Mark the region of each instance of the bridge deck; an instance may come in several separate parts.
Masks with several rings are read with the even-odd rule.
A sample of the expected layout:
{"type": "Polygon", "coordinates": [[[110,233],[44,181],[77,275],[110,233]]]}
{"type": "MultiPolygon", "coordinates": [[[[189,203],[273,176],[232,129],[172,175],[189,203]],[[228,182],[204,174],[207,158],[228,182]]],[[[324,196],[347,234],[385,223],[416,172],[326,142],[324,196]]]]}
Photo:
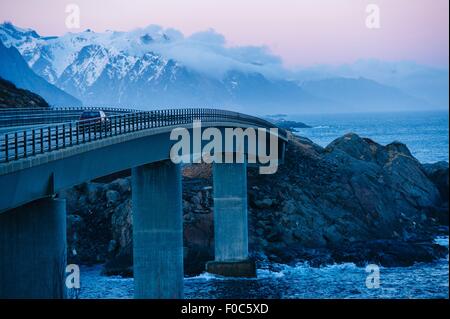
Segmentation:
{"type": "MultiPolygon", "coordinates": [[[[246,124],[250,126],[268,128],[275,127],[272,123],[255,117],[235,112],[213,109],[176,109],[149,111],[143,111],[119,109],[114,114],[114,109],[107,109],[108,115],[107,121],[95,123],[91,120],[81,121],[77,120],[82,111],[87,109],[79,108],[69,109],[43,110],[33,110],[26,115],[27,110],[0,110],[0,129],[2,123],[8,125],[12,123],[24,125],[21,129],[11,131],[7,129],[5,133],[0,135],[0,163],[10,163],[22,159],[74,146],[129,133],[139,131],[177,125],[185,125],[197,120],[204,122],[236,122],[246,124]],[[45,121],[60,121],[54,124],[36,124],[45,121]]],[[[279,133],[281,138],[286,138],[286,133],[280,129],[279,133]]]]}

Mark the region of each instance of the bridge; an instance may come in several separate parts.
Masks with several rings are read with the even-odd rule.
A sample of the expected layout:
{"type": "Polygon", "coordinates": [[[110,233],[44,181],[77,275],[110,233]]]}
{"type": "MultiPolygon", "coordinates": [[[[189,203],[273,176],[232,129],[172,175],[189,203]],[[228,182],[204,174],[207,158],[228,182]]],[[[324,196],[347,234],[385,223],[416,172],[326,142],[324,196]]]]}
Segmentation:
{"type": "MultiPolygon", "coordinates": [[[[85,108],[60,109],[0,109],[0,298],[62,298],[66,297],[65,278],[66,256],[66,201],[58,197],[58,192],[78,184],[128,169],[132,171],[133,241],[135,298],[183,298],[182,182],[180,165],[170,160],[170,150],[176,142],[169,137],[175,128],[183,128],[192,133],[196,122],[201,120],[202,130],[215,127],[221,132],[229,128],[274,128],[273,124],[262,119],[239,113],[215,109],[175,109],[148,111],[125,109],[103,109],[108,115],[108,120],[95,123],[77,120],[85,108]]],[[[215,259],[206,265],[207,271],[226,276],[255,276],[255,265],[248,257],[247,194],[246,176],[247,166],[260,163],[213,163],[215,259]]],[[[279,143],[278,160],[282,162],[287,141],[286,131],[279,129],[276,138],[279,143]]],[[[242,147],[234,147],[232,156],[242,153],[246,158],[253,155],[247,139],[242,147]]],[[[191,159],[201,156],[191,147],[191,159]]]]}

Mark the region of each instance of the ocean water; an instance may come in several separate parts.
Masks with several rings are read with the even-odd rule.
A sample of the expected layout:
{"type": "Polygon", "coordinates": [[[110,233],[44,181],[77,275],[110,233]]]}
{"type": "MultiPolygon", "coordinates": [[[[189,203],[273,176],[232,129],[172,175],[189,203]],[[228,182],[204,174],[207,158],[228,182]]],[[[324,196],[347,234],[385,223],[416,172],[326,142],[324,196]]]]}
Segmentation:
{"type": "MultiPolygon", "coordinates": [[[[277,264],[262,266],[257,272],[257,279],[226,278],[205,273],[195,277],[187,277],[184,281],[184,291],[186,299],[247,298],[286,298],[307,299],[392,298],[398,299],[409,298],[449,298],[449,263],[448,257],[432,263],[419,263],[409,267],[380,268],[379,272],[380,276],[379,288],[367,288],[366,281],[368,274],[365,267],[358,267],[350,263],[326,266],[317,268],[304,264],[289,266],[277,264]]],[[[81,267],[81,289],[79,293],[79,298],[133,298],[133,278],[107,277],[101,275],[101,266],[81,267]]],[[[448,237],[440,237],[435,240],[440,244],[448,247],[448,237]]]]}
{"type": "Polygon", "coordinates": [[[363,137],[368,137],[379,143],[384,145],[392,142],[396,140],[406,144],[414,156],[422,163],[432,163],[438,161],[449,161],[449,116],[448,112],[442,111],[440,112],[420,112],[372,113],[305,115],[290,116],[286,119],[302,122],[313,127],[305,129],[298,129],[297,134],[309,138],[314,142],[324,147],[337,138],[349,132],[354,132],[363,137]]]}
{"type": "MultiPolygon", "coordinates": [[[[380,268],[380,288],[367,289],[365,282],[368,274],[364,267],[358,267],[350,263],[333,265],[317,268],[304,264],[299,264],[294,267],[276,264],[259,265],[256,279],[224,278],[205,273],[195,277],[184,278],[185,298],[398,298],[449,298],[449,263],[448,257],[432,263],[419,263],[409,267],[380,268]]],[[[321,115],[312,115],[292,116],[287,119],[304,122],[314,128],[300,129],[298,134],[309,138],[321,146],[325,146],[338,137],[349,132],[354,132],[364,137],[369,137],[379,143],[384,144],[397,140],[406,144],[414,156],[424,163],[430,163],[442,160],[448,161],[449,151],[449,121],[447,112],[423,112],[419,113],[397,113],[321,115]]],[[[78,298],[133,298],[133,278],[107,277],[101,275],[101,266],[81,268],[81,288],[78,298]]],[[[448,247],[448,237],[440,237],[435,240],[440,244],[448,247]]]]}

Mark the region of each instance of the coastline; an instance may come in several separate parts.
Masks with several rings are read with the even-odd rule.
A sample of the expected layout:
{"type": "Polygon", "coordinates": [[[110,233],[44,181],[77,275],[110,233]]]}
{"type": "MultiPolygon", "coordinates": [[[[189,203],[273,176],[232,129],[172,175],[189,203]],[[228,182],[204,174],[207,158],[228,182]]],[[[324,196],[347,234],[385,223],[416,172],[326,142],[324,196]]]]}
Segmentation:
{"type": "MultiPolygon", "coordinates": [[[[325,149],[307,139],[292,135],[286,162],[279,173],[269,177],[263,177],[249,169],[249,243],[252,257],[260,262],[266,261],[291,265],[307,261],[310,265],[318,267],[331,264],[352,262],[356,264],[374,263],[384,266],[410,266],[417,262],[429,262],[437,260],[446,254],[447,250],[432,242],[436,234],[448,234],[448,198],[446,206],[437,187],[405,145],[397,142],[384,146],[354,134],[349,134],[335,141],[325,149]],[[400,194],[405,199],[397,203],[395,199],[400,194]]],[[[68,221],[69,261],[82,264],[106,263],[103,272],[109,275],[132,276],[131,189],[129,178],[125,177],[109,183],[87,183],[60,194],[68,200],[69,217],[68,221]]],[[[184,199],[185,274],[192,275],[203,273],[205,262],[213,259],[213,248],[211,171],[207,165],[197,165],[184,168],[184,199]]]]}
{"type": "MultiPolygon", "coordinates": [[[[448,299],[448,254],[447,257],[431,263],[421,263],[406,267],[380,267],[381,281],[381,289],[369,289],[363,285],[367,273],[364,266],[357,266],[352,263],[345,263],[329,265],[320,267],[313,267],[306,263],[300,263],[292,266],[281,264],[270,264],[260,265],[257,270],[257,278],[248,279],[236,278],[226,278],[205,273],[184,278],[186,297],[192,299],[239,298],[243,286],[253,294],[247,298],[295,298],[318,299],[322,298],[365,299],[393,298],[397,299],[422,298],[437,298],[448,299]],[[430,279],[426,279],[422,274],[427,274],[430,279]],[[291,282],[296,282],[298,286],[294,287],[291,282]],[[412,296],[413,290],[418,295],[412,296]],[[260,287],[259,291],[253,288],[260,287]]],[[[81,270],[82,278],[82,287],[77,298],[84,299],[91,299],[95,298],[106,299],[133,299],[133,279],[119,276],[106,276],[102,274],[102,265],[95,266],[82,266],[81,270]]],[[[435,238],[443,245],[448,247],[448,236],[435,238]]]]}

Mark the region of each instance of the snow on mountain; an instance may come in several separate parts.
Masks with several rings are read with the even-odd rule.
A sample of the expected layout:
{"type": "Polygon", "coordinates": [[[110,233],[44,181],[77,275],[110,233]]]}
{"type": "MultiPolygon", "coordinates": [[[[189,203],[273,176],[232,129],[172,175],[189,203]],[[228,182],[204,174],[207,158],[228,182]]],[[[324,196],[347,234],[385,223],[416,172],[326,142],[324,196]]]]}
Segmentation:
{"type": "Polygon", "coordinates": [[[195,70],[203,72],[208,69],[213,73],[220,69],[222,75],[230,69],[244,69],[264,73],[273,67],[281,69],[281,60],[267,52],[265,48],[252,47],[230,48],[225,48],[223,38],[212,30],[198,33],[186,38],[178,31],[171,29],[166,29],[153,25],[128,32],[107,31],[103,33],[98,33],[88,30],[78,33],[68,33],[59,37],[42,37],[30,29],[23,29],[16,27],[9,23],[2,23],[0,27],[0,38],[6,46],[15,46],[23,56],[32,69],[53,84],[75,60],[83,47],[90,45],[96,45],[107,49],[108,55],[112,57],[123,54],[135,58],[141,58],[147,53],[152,52],[168,59],[174,59],[195,70]],[[213,62],[217,65],[212,67],[213,62]]]}
{"type": "Polygon", "coordinates": [[[15,47],[6,48],[0,40],[0,77],[13,83],[19,88],[28,90],[40,95],[52,105],[67,106],[77,106],[81,105],[81,102],[57,87],[51,84],[31,70],[21,55],[15,47]]]}
{"type": "MultiPolygon", "coordinates": [[[[366,111],[378,109],[376,104],[364,109],[364,98],[357,95],[342,96],[352,90],[352,86],[359,88],[368,96],[373,97],[380,93],[407,108],[408,104],[418,104],[413,97],[400,91],[357,80],[360,76],[375,80],[363,75],[369,70],[358,65],[356,70],[343,66],[341,70],[326,67],[292,72],[284,69],[280,58],[271,54],[265,47],[228,47],[223,36],[212,30],[197,33],[187,37],[176,30],[163,28],[153,25],[127,32],[109,31],[98,33],[88,30],[77,33],[68,33],[59,37],[44,37],[29,29],[18,28],[10,23],[2,23],[0,27],[0,40],[8,47],[15,46],[34,72],[59,88],[83,101],[84,105],[134,106],[144,108],[175,106],[227,106],[242,111],[260,113],[272,112],[268,109],[282,105],[285,113],[301,113],[313,109],[317,111],[342,111],[350,105],[352,110],[357,103],[366,111]],[[337,82],[342,83],[343,93],[338,90],[332,95],[328,94],[327,84],[337,82]],[[310,83],[317,80],[335,79],[354,76],[355,81],[334,80],[330,82],[310,83]],[[308,86],[301,87],[305,79],[309,80],[308,86]]],[[[419,79],[414,82],[416,92],[422,83],[419,79]]],[[[424,109],[428,106],[420,101],[424,109]]],[[[387,100],[379,99],[380,104],[387,100]]]]}
{"type": "Polygon", "coordinates": [[[98,45],[87,45],[80,50],[72,63],[67,67],[65,69],[59,80],[59,83],[64,82],[65,78],[72,80],[77,87],[82,91],[87,87],[91,86],[95,82],[109,62],[110,58],[106,49],[98,45]]]}
{"type": "Polygon", "coordinates": [[[167,35],[162,35],[155,32],[151,36],[147,33],[143,36],[147,41],[142,41],[140,34],[132,33],[133,36],[124,32],[114,32],[110,31],[103,33],[96,33],[89,30],[79,33],[68,33],[60,37],[41,37],[35,32],[29,29],[24,29],[16,27],[9,23],[0,24],[0,38],[6,46],[15,46],[19,51],[32,69],[52,83],[55,83],[60,78],[69,66],[74,71],[90,71],[86,78],[88,86],[93,83],[100,74],[102,69],[108,61],[108,59],[119,55],[123,52],[130,56],[134,56],[141,55],[150,50],[144,47],[150,45],[154,42],[147,39],[163,39],[167,41],[167,35]],[[94,61],[89,62],[82,62],[81,59],[90,59],[91,57],[94,61]],[[93,64],[99,64],[95,67],[93,64]],[[78,70],[74,67],[79,67],[78,70]]]}
{"type": "Polygon", "coordinates": [[[230,68],[241,69],[253,72],[263,71],[266,65],[280,63],[277,59],[269,56],[265,52],[261,55],[258,48],[236,49],[223,49],[224,39],[212,31],[196,34],[187,38],[175,30],[152,26],[127,32],[107,31],[99,34],[89,30],[78,33],[68,33],[59,37],[43,37],[30,29],[18,28],[9,23],[0,24],[0,38],[6,46],[13,46],[17,48],[32,69],[39,75],[51,83],[82,100],[85,104],[98,103],[116,103],[126,96],[134,103],[141,103],[151,101],[163,104],[168,103],[222,103],[226,98],[230,89],[222,78],[230,68]],[[131,90],[131,95],[124,90],[131,90]]]}

